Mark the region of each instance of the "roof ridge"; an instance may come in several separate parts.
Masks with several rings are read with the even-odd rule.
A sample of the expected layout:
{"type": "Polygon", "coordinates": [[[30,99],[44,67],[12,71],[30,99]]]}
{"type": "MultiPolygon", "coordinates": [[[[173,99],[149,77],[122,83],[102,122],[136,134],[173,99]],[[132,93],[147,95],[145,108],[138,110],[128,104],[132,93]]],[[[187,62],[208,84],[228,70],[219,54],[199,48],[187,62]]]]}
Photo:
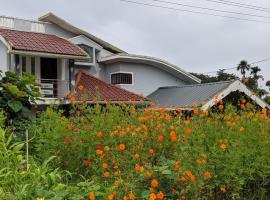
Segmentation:
{"type": "Polygon", "coordinates": [[[112,87],[123,90],[126,92],[131,93],[129,94],[135,95],[143,99],[151,101],[146,97],[142,96],[140,96],[140,95],[130,91],[124,88],[122,88],[113,84],[107,82],[96,77],[89,73],[84,70],[79,70],[79,72],[77,74],[78,77],[76,81],[78,83],[80,81],[81,75],[82,73],[95,79],[96,80],[97,80],[103,83],[111,86],[112,87]]]}
{"type": "Polygon", "coordinates": [[[206,83],[196,84],[192,84],[177,86],[169,86],[159,87],[159,89],[163,89],[176,88],[181,88],[190,87],[199,86],[212,85],[226,83],[232,83],[238,80],[239,79],[236,79],[232,80],[225,81],[213,82],[206,83]]]}

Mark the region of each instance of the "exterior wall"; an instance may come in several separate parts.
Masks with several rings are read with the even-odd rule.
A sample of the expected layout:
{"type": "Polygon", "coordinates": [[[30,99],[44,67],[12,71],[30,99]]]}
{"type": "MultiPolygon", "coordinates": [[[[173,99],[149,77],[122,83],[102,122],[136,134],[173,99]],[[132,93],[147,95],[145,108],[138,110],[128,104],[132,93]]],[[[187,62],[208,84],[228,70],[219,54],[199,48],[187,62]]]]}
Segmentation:
{"type": "Polygon", "coordinates": [[[0,70],[4,72],[8,71],[9,67],[8,66],[8,58],[7,49],[5,45],[0,41],[0,70]]]}
{"type": "Polygon", "coordinates": [[[120,85],[121,87],[138,94],[142,94],[145,96],[147,96],[153,92],[160,87],[167,86],[176,86],[185,85],[186,83],[178,78],[172,75],[167,72],[153,66],[148,65],[144,64],[130,63],[117,63],[113,64],[110,64],[105,66],[105,80],[109,82],[110,82],[110,75],[111,73],[120,72],[131,72],[133,75],[133,84],[131,85],[120,85]]]}
{"type": "Polygon", "coordinates": [[[13,27],[2,27],[5,28],[9,28],[20,31],[25,31],[32,32],[32,24],[39,24],[42,26],[44,26],[44,31],[41,31],[41,32],[49,34],[57,35],[61,37],[68,38],[75,37],[76,35],[63,29],[57,25],[45,22],[36,21],[32,20],[27,20],[16,18],[6,17],[13,20],[13,27]]]}
{"type": "Polygon", "coordinates": [[[51,24],[47,23],[46,26],[45,30],[47,34],[51,34],[66,38],[67,39],[71,38],[76,36],[76,35],[63,29],[60,27],[54,24],[51,24]]]}

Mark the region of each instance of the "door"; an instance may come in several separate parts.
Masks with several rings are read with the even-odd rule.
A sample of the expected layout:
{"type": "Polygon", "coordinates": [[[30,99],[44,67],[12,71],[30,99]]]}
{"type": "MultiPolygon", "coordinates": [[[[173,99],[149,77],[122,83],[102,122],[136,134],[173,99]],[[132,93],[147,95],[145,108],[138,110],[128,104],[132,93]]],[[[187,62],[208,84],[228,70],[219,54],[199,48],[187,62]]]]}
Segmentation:
{"type": "Polygon", "coordinates": [[[57,97],[57,59],[49,58],[41,58],[40,63],[41,61],[40,68],[40,74],[42,86],[41,91],[42,89],[41,93],[46,97],[57,97]]]}

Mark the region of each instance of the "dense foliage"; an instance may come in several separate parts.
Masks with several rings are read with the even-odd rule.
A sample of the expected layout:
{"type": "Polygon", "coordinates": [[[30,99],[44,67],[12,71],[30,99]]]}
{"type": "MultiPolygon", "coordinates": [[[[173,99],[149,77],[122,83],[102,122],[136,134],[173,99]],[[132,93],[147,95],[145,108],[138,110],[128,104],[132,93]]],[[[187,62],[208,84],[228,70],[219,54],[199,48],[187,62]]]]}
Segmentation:
{"type": "MultiPolygon", "coordinates": [[[[79,105],[74,108],[72,115],[68,118],[50,108],[46,112],[42,113],[33,126],[31,131],[33,138],[31,145],[31,152],[36,160],[43,161],[54,155],[53,166],[62,170],[68,170],[72,175],[70,181],[75,183],[83,177],[97,186],[96,188],[87,187],[89,196],[85,194],[85,198],[94,199],[151,199],[237,199],[245,198],[254,199],[264,199],[270,197],[269,189],[270,173],[270,134],[270,121],[264,109],[262,113],[253,111],[251,107],[237,114],[231,106],[223,113],[223,106],[218,107],[222,111],[218,114],[195,110],[191,119],[183,119],[181,111],[169,114],[163,110],[146,110],[138,111],[134,107],[122,106],[100,106],[88,107],[84,105],[79,105]]],[[[45,199],[51,199],[44,193],[45,199]]]]}
{"type": "Polygon", "coordinates": [[[11,124],[11,120],[16,125],[21,122],[25,120],[29,120],[32,116],[31,109],[31,104],[34,104],[37,97],[39,97],[39,89],[38,85],[35,80],[35,77],[28,73],[25,73],[21,76],[15,73],[11,72],[7,72],[3,73],[0,70],[0,109],[4,111],[7,116],[7,121],[5,122],[11,124]]]}

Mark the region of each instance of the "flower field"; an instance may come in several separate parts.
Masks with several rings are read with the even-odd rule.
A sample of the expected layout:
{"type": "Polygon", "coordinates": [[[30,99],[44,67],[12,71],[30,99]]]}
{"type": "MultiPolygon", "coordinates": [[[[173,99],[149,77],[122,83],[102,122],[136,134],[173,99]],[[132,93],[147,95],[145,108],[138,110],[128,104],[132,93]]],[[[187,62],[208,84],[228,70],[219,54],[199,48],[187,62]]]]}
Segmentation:
{"type": "Polygon", "coordinates": [[[0,177],[6,177],[6,179],[0,179],[0,196],[14,198],[13,194],[20,199],[91,199],[125,200],[142,199],[150,200],[169,199],[266,199],[270,198],[270,121],[265,110],[257,112],[250,108],[236,112],[233,107],[228,106],[225,111],[215,112],[195,110],[191,118],[184,117],[180,110],[170,113],[163,110],[137,109],[133,106],[98,106],[75,105],[71,112],[71,117],[64,117],[61,110],[50,108],[43,112],[31,125],[29,132],[31,140],[29,144],[30,164],[29,170],[21,170],[24,154],[23,148],[13,153],[11,149],[6,156],[6,160],[1,160],[0,166],[7,166],[4,173],[0,171],[0,177]],[[10,181],[9,173],[15,182],[10,181]],[[16,159],[7,159],[15,155],[16,159]]]}

